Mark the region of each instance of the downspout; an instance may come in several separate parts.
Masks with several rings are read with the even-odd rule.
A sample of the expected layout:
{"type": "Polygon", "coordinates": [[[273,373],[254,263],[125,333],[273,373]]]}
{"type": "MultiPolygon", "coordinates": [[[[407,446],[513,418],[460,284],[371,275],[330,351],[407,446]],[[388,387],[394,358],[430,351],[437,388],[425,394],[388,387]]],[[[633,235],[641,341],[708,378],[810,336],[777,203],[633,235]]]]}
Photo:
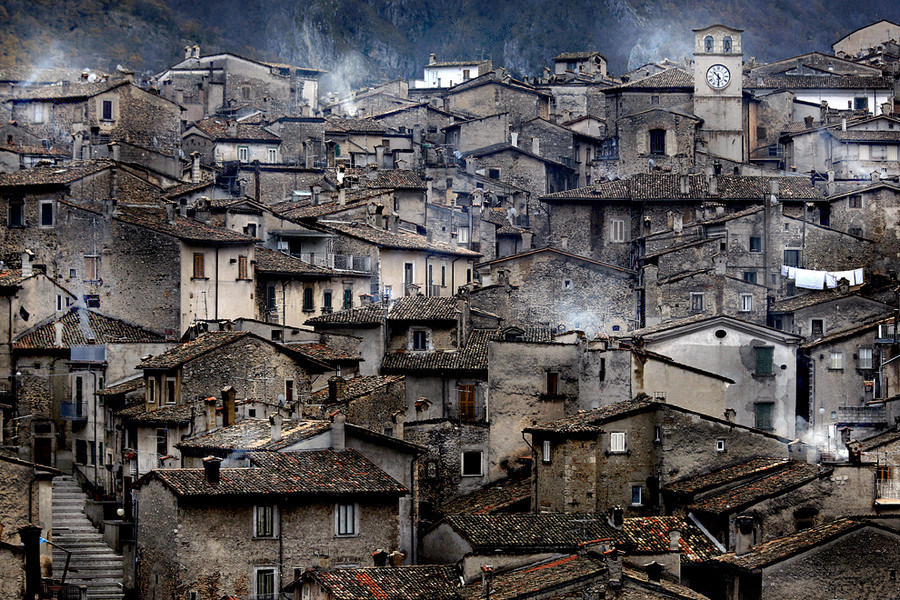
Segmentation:
{"type": "Polygon", "coordinates": [[[217,245],[215,252],[215,279],[214,290],[215,296],[214,313],[214,317],[217,322],[218,320],[218,315],[219,293],[218,295],[219,287],[219,248],[217,245]]]}

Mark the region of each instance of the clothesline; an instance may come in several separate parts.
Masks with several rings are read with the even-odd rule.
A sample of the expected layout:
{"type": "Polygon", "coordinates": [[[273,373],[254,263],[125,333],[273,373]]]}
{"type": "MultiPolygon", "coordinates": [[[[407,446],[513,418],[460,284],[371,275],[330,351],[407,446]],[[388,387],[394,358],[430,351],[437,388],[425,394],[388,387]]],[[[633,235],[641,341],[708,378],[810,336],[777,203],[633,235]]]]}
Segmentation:
{"type": "Polygon", "coordinates": [[[819,290],[829,288],[836,288],[839,280],[844,279],[848,281],[850,286],[856,286],[864,284],[863,268],[843,271],[827,271],[803,269],[786,265],[782,265],[781,274],[788,279],[795,281],[796,287],[807,289],[814,289],[819,290]]]}

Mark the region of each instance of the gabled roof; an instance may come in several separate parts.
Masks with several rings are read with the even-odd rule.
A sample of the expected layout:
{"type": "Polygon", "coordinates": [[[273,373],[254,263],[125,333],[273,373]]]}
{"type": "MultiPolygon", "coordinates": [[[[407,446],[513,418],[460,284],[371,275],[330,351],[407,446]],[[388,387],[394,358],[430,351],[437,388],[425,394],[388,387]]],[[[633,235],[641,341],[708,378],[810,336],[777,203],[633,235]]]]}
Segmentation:
{"type": "Polygon", "coordinates": [[[677,494],[692,495],[739,481],[751,477],[762,475],[787,466],[789,461],[783,458],[756,458],[707,473],[684,478],[666,485],[663,490],[677,494]]]}
{"type": "Polygon", "coordinates": [[[143,389],[145,385],[143,377],[139,376],[114,385],[110,385],[97,391],[97,396],[112,396],[121,395],[143,389]]]}
{"type": "Polygon", "coordinates": [[[165,210],[147,207],[119,207],[112,218],[119,221],[148,229],[187,241],[201,242],[219,244],[249,244],[257,242],[256,238],[223,228],[207,225],[198,221],[178,215],[169,223],[165,210]]]}
{"type": "Polygon", "coordinates": [[[379,134],[385,133],[386,129],[381,125],[368,118],[361,118],[341,117],[332,115],[325,118],[325,129],[326,133],[356,133],[379,134]]]}
{"type": "Polygon", "coordinates": [[[371,243],[382,248],[404,250],[423,250],[442,254],[455,255],[473,258],[478,258],[480,254],[464,248],[453,248],[448,244],[441,242],[429,242],[425,236],[401,231],[394,233],[384,229],[377,228],[365,223],[334,221],[320,221],[318,225],[326,229],[371,243]]]}
{"type": "Polygon", "coordinates": [[[426,373],[442,373],[450,371],[481,372],[486,372],[488,367],[488,342],[495,332],[486,330],[475,330],[470,333],[465,348],[448,351],[427,351],[389,352],[384,355],[382,363],[382,373],[414,373],[418,375],[426,373]]]}
{"type": "Polygon", "coordinates": [[[728,327],[752,333],[761,337],[786,344],[799,343],[801,336],[754,323],[726,315],[716,315],[714,316],[705,316],[689,317],[635,330],[625,333],[621,337],[657,340],[689,334],[694,332],[716,326],[721,327],[728,327]]]}
{"type": "Polygon", "coordinates": [[[616,530],[613,536],[616,546],[630,554],[663,554],[670,551],[670,532],[677,531],[681,533],[678,549],[682,556],[681,563],[701,563],[721,553],[714,542],[710,539],[694,524],[678,516],[649,516],[645,517],[625,518],[621,530],[616,530]]]}
{"type": "MultiPolygon", "coordinates": [[[[561,558],[557,557],[513,570],[494,574],[491,583],[490,600],[513,600],[537,597],[559,598],[564,597],[581,596],[580,588],[598,584],[607,580],[607,567],[604,560],[574,554],[561,558]]],[[[460,591],[465,600],[479,600],[485,598],[481,581],[476,581],[465,586],[460,591]]],[[[588,595],[585,589],[584,596],[588,595]]]]}
{"type": "Polygon", "coordinates": [[[283,420],[281,440],[273,441],[271,437],[271,426],[268,420],[247,418],[227,427],[219,427],[176,444],[176,447],[193,455],[204,453],[230,453],[240,451],[279,451],[301,441],[328,431],[331,427],[331,422],[323,420],[283,420]]]}
{"type": "Polygon", "coordinates": [[[387,305],[384,303],[372,303],[363,306],[341,311],[331,313],[308,319],[304,322],[307,325],[336,326],[371,326],[383,324],[387,314],[387,305]]]}
{"type": "Polygon", "coordinates": [[[0,174],[0,187],[37,186],[64,186],[114,166],[112,161],[98,159],[62,165],[40,165],[12,173],[0,174]]]}
{"type": "Polygon", "coordinates": [[[421,102],[385,111],[371,117],[372,119],[377,120],[407,111],[423,108],[448,117],[455,117],[454,113],[436,107],[430,102],[421,102]]]}
{"type": "Polygon", "coordinates": [[[19,96],[9,99],[15,102],[66,100],[79,100],[89,98],[125,85],[130,85],[129,81],[124,80],[116,82],[76,83],[58,86],[59,85],[44,86],[35,90],[26,92],[19,96]]]}
{"type": "Polygon", "coordinates": [[[307,362],[324,369],[330,368],[325,363],[301,354],[285,346],[267,340],[249,331],[221,331],[205,333],[195,339],[170,349],[163,353],[143,361],[138,365],[138,369],[173,369],[179,367],[208,353],[239,341],[256,341],[266,344],[276,351],[293,357],[302,358],[307,362]]]}
{"type": "Polygon", "coordinates": [[[205,469],[156,469],[134,484],[137,488],[152,479],[159,480],[178,497],[190,497],[288,496],[292,497],[341,496],[395,497],[407,494],[408,490],[373,463],[353,449],[338,452],[329,450],[285,453],[277,452],[260,452],[251,455],[251,468],[221,468],[219,483],[209,483],[205,476],[205,469]]]}
{"type": "Polygon", "coordinates": [[[191,128],[195,128],[214,141],[255,141],[276,144],[281,142],[281,138],[260,126],[240,121],[230,120],[214,116],[196,122],[185,132],[187,136],[191,128]]]}
{"type": "Polygon", "coordinates": [[[894,318],[886,315],[879,318],[857,326],[836,331],[831,331],[826,335],[803,345],[802,348],[808,350],[823,345],[832,343],[866,333],[875,330],[878,325],[892,323],[894,318]]]}
{"type": "Polygon", "coordinates": [[[807,484],[830,473],[831,469],[822,469],[818,466],[799,462],[792,462],[786,466],[762,477],[737,486],[728,490],[707,496],[695,502],[689,507],[691,511],[719,515],[732,514],[769,498],[777,496],[807,484]]]}
{"type": "MultiPolygon", "coordinates": [[[[387,375],[374,375],[370,376],[355,377],[345,380],[342,395],[337,400],[338,404],[347,403],[355,399],[366,395],[395,383],[404,382],[405,376],[387,375]]],[[[316,391],[311,394],[308,399],[308,403],[313,404],[327,404],[330,402],[329,395],[329,390],[327,387],[316,391]]]]}
{"type": "Polygon", "coordinates": [[[900,430],[895,426],[894,428],[880,433],[876,435],[861,441],[860,444],[860,448],[861,452],[872,452],[883,446],[894,443],[900,439],[900,430]]]}
{"type": "Polygon", "coordinates": [[[850,32],[837,40],[832,46],[836,45],[845,39],[858,32],[868,28],[873,27],[882,23],[886,23],[892,25],[896,27],[900,27],[897,23],[894,22],[887,19],[881,19],[881,20],[859,27],[850,32]]]}
{"type": "Polygon", "coordinates": [[[605,60],[602,54],[596,51],[584,51],[580,52],[564,52],[551,59],[556,62],[563,61],[573,61],[588,60],[596,56],[599,56],[605,60]]]}
{"type": "Polygon", "coordinates": [[[516,480],[503,479],[491,483],[486,486],[468,494],[456,498],[440,506],[439,511],[444,514],[476,514],[499,513],[512,506],[529,500],[531,496],[531,478],[524,478],[516,480]]]}
{"type": "Polygon", "coordinates": [[[459,600],[458,583],[454,567],[450,565],[404,565],[397,567],[377,567],[338,569],[326,571],[308,571],[301,577],[315,582],[327,591],[329,598],[336,600],[459,600]]]}
{"type": "Polygon", "coordinates": [[[733,552],[713,559],[717,562],[747,571],[755,572],[761,569],[778,563],[836,539],[865,526],[872,526],[868,522],[848,518],[839,518],[785,537],[766,542],[755,547],[749,553],[737,556],[733,552]]]}
{"type": "Polygon", "coordinates": [[[116,417],[127,423],[145,427],[156,426],[183,426],[189,424],[193,418],[203,414],[204,406],[198,402],[192,402],[181,404],[165,404],[149,411],[145,403],[141,402],[126,407],[114,413],[116,417]]]}
{"type": "Polygon", "coordinates": [[[575,550],[585,542],[612,538],[613,530],[602,516],[594,514],[566,513],[519,513],[515,514],[449,514],[442,522],[447,524],[469,543],[477,555],[499,551],[510,553],[527,553],[575,550]]]}
{"type": "Polygon", "coordinates": [[[285,253],[271,250],[262,246],[256,246],[255,255],[256,260],[255,271],[259,273],[307,277],[326,278],[339,275],[335,270],[307,263],[298,258],[285,253]]]}
{"type": "Polygon", "coordinates": [[[647,90],[667,90],[669,91],[688,90],[692,91],[694,87],[694,80],[692,75],[681,68],[673,67],[641,79],[603,90],[606,94],[623,92],[647,90]]]}
{"type": "Polygon", "coordinates": [[[477,264],[476,267],[488,266],[510,261],[516,261],[541,254],[552,254],[566,259],[580,261],[595,266],[612,270],[619,273],[627,275],[633,275],[637,272],[628,269],[594,260],[590,258],[574,254],[550,247],[545,247],[526,251],[477,264]]]}
{"type": "Polygon", "coordinates": [[[13,343],[13,348],[18,350],[70,348],[76,346],[100,345],[112,343],[157,343],[166,341],[163,336],[116,318],[109,317],[85,308],[75,306],[69,309],[67,313],[61,317],[37,326],[19,335],[13,343]],[[56,345],[56,323],[62,323],[62,345],[56,345]]]}
{"type": "Polygon", "coordinates": [[[387,321],[457,321],[459,317],[459,310],[456,299],[452,297],[428,297],[420,295],[399,298],[393,302],[387,314],[387,321]]]}

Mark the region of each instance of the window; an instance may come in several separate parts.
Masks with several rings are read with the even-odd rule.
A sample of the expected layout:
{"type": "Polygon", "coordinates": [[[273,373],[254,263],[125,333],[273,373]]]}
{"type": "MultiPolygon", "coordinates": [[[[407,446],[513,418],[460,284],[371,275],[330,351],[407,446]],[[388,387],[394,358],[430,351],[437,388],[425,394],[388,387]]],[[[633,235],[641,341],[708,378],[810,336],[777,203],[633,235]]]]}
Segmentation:
{"type": "Polygon", "coordinates": [[[815,337],[821,337],[824,333],[824,319],[811,319],[811,335],[815,337]]]}
{"type": "Polygon", "coordinates": [[[854,107],[853,105],[854,110],[868,110],[868,97],[855,97],[854,100],[854,107]]]}
{"type": "Polygon", "coordinates": [[[550,440],[543,440],[542,447],[542,463],[551,463],[551,444],[550,440]]]}
{"type": "Polygon", "coordinates": [[[657,425],[655,426],[654,427],[654,436],[653,441],[656,442],[661,442],[662,440],[662,427],[658,425],[657,425]]]}
{"type": "Polygon", "coordinates": [[[625,219],[610,219],[610,241],[614,243],[621,243],[625,242],[625,219]]]}
{"type": "Polygon", "coordinates": [[[74,379],[74,388],[73,392],[75,405],[76,415],[80,416],[84,414],[83,409],[84,394],[83,389],[83,378],[77,375],[74,379]]]}
{"type": "Polygon", "coordinates": [[[198,279],[205,278],[205,253],[193,253],[193,278],[198,279]]]}
{"type": "Polygon", "coordinates": [[[559,374],[558,372],[547,372],[546,377],[546,394],[549,396],[555,396],[558,394],[559,374]]]}
{"type": "Polygon", "coordinates": [[[862,208],[862,195],[852,195],[848,197],[848,208],[862,208]]]}
{"type": "Polygon", "coordinates": [[[829,369],[836,370],[843,370],[843,352],[839,351],[831,351],[829,359],[829,369]]]}
{"type": "Polygon", "coordinates": [[[38,103],[34,103],[32,106],[32,123],[43,123],[47,116],[46,104],[38,103]]]}
{"type": "Polygon", "coordinates": [[[241,162],[249,162],[249,148],[245,146],[240,146],[237,148],[238,154],[238,160],[241,162]]]}
{"type": "Polygon", "coordinates": [[[799,266],[800,250],[796,249],[785,249],[784,252],[784,260],[783,264],[787,266],[791,266],[795,267],[799,266]]]}
{"type": "Polygon", "coordinates": [[[82,439],[75,439],[75,462],[79,464],[87,464],[87,444],[86,440],[82,439]]]}
{"type": "Polygon", "coordinates": [[[266,310],[269,312],[274,312],[276,309],[276,290],[275,286],[270,284],[266,289],[266,310]]]}
{"type": "Polygon", "coordinates": [[[724,438],[720,438],[716,440],[716,451],[719,452],[724,452],[726,449],[726,441],[724,438]]]}
{"type": "Polygon", "coordinates": [[[653,105],[659,105],[660,103],[660,96],[657,94],[653,94],[655,95],[651,95],[651,100],[650,104],[653,105]]]}
{"type": "Polygon", "coordinates": [[[270,505],[260,505],[254,507],[254,537],[261,538],[272,538],[276,537],[275,526],[275,507],[270,505]]]}
{"type": "Polygon", "coordinates": [[[640,506],[643,504],[642,497],[642,485],[631,485],[631,504],[634,506],[640,506]]]}
{"type": "Polygon", "coordinates": [[[458,407],[459,419],[465,421],[474,421],[476,417],[476,385],[458,385],[458,407]]]}
{"type": "Polygon", "coordinates": [[[343,309],[348,309],[352,308],[353,304],[353,298],[352,289],[344,289],[343,298],[343,309]]]}
{"type": "Polygon", "coordinates": [[[731,53],[732,51],[732,38],[729,36],[725,36],[723,39],[723,53],[731,53]]]}
{"type": "Polygon", "coordinates": [[[294,388],[295,382],[291,379],[285,379],[285,399],[286,403],[292,403],[294,399],[294,388]]]}
{"type": "Polygon", "coordinates": [[[423,330],[414,330],[412,333],[412,350],[417,351],[427,351],[427,331],[423,330]]]}
{"type": "Polygon", "coordinates": [[[335,536],[356,536],[359,534],[358,527],[358,506],[355,504],[337,504],[335,508],[335,536]]]}
{"type": "Polygon", "coordinates": [[[707,53],[712,53],[714,48],[714,41],[712,36],[706,36],[704,40],[704,51],[707,53]]]}
{"type": "Polygon", "coordinates": [[[858,369],[873,369],[873,352],[872,348],[859,348],[858,359],[858,369]]]}
{"type": "Polygon", "coordinates": [[[773,403],[755,403],[755,427],[764,430],[772,430],[772,411],[773,403]]]}
{"type": "Polygon", "coordinates": [[[488,177],[492,179],[500,179],[500,175],[501,175],[500,169],[494,168],[489,168],[488,171],[488,177]]]}
{"type": "Polygon", "coordinates": [[[470,70],[468,69],[464,69],[463,72],[463,81],[466,81],[470,79],[470,70]]]}
{"type": "Polygon", "coordinates": [[[612,432],[610,435],[610,446],[609,451],[612,453],[622,453],[626,451],[626,432],[612,432]]]}
{"type": "Polygon", "coordinates": [[[47,201],[41,201],[39,204],[40,227],[52,227],[54,224],[54,208],[53,201],[49,200],[47,201]]]}
{"type": "Polygon", "coordinates": [[[654,129],[649,131],[650,150],[650,154],[657,155],[665,155],[665,145],[666,131],[662,129],[654,129]]]}
{"type": "Polygon", "coordinates": [[[9,201],[8,220],[8,227],[25,227],[24,204],[24,200],[20,199],[13,199],[9,201]]]}
{"type": "Polygon", "coordinates": [[[283,341],[283,330],[279,329],[272,329],[270,336],[270,340],[279,342],[283,341]]]}
{"type": "Polygon", "coordinates": [[[774,375],[774,367],[773,363],[774,357],[774,347],[755,347],[755,354],[756,361],[754,374],[764,376],[774,375]]]}
{"type": "Polygon", "coordinates": [[[248,274],[248,257],[244,255],[240,255],[238,258],[238,280],[245,280],[249,279],[248,274]]]}
{"type": "Polygon", "coordinates": [[[99,257],[94,255],[84,255],[84,281],[99,281],[99,257]]]}
{"type": "Polygon", "coordinates": [[[749,239],[749,252],[761,252],[761,237],[757,236],[751,236],[749,239]]]}
{"type": "Polygon", "coordinates": [[[741,294],[741,306],[740,310],[743,312],[748,312],[752,311],[753,298],[752,294],[741,294]]]}
{"type": "Polygon", "coordinates": [[[156,452],[158,456],[166,456],[168,453],[168,435],[167,429],[163,428],[159,428],[157,431],[157,447],[156,452]]]}
{"type": "Polygon", "coordinates": [[[86,308],[100,308],[100,296],[96,294],[88,294],[83,297],[86,308]]]}
{"type": "Polygon", "coordinates": [[[704,309],[704,297],[703,293],[691,293],[690,297],[691,307],[691,312],[702,312],[704,309]]]}
{"type": "Polygon", "coordinates": [[[148,404],[155,404],[156,402],[155,394],[156,390],[155,379],[148,379],[148,392],[147,390],[148,397],[148,404]]]}
{"type": "Polygon", "coordinates": [[[277,149],[273,148],[267,148],[267,162],[271,164],[277,163],[277,149]]]}
{"type": "Polygon", "coordinates": [[[101,120],[108,121],[113,120],[113,104],[112,100],[102,100],[102,113],[101,120]]]}
{"type": "Polygon", "coordinates": [[[743,280],[748,283],[757,284],[757,272],[753,271],[744,271],[743,274],[743,280]]]}
{"type": "Polygon", "coordinates": [[[253,237],[257,237],[257,231],[258,225],[255,223],[248,223],[243,229],[243,234],[253,237]]]}
{"type": "Polygon", "coordinates": [[[305,287],[303,294],[303,311],[314,311],[314,297],[313,288],[309,287],[305,287]]]}
{"type": "Polygon", "coordinates": [[[331,290],[327,290],[323,292],[323,312],[327,313],[331,313],[333,309],[333,294],[331,290]]]}
{"type": "Polygon", "coordinates": [[[458,243],[463,244],[467,244],[469,241],[469,231],[468,227],[459,227],[457,231],[458,231],[458,235],[457,239],[458,243]]]}
{"type": "Polygon", "coordinates": [[[276,600],[278,596],[275,588],[276,570],[273,568],[257,568],[255,571],[255,581],[256,591],[255,600],[276,600]]]}
{"type": "Polygon", "coordinates": [[[166,379],[166,395],[165,402],[168,404],[176,404],[176,379],[170,377],[166,379]]]}
{"type": "Polygon", "coordinates": [[[482,451],[463,451],[461,457],[461,476],[483,476],[483,455],[482,451]]]}
{"type": "Polygon", "coordinates": [[[446,287],[446,265],[442,264],[441,269],[441,285],[442,287],[446,287]]]}
{"type": "Polygon", "coordinates": [[[404,263],[404,286],[408,286],[414,283],[414,263],[404,263]]]}

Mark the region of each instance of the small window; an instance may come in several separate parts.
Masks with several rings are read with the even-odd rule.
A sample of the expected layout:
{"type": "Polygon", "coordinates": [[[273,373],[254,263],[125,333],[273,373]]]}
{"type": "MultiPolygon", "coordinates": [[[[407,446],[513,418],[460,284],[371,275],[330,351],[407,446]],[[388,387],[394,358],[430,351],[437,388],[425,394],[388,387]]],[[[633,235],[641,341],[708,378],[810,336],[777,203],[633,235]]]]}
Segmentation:
{"type": "Polygon", "coordinates": [[[772,430],[772,410],[773,404],[769,403],[755,403],[755,427],[762,430],[772,430]]]}
{"type": "Polygon", "coordinates": [[[156,452],[158,456],[164,456],[168,455],[168,433],[167,429],[163,428],[157,428],[157,447],[156,452]]]}
{"type": "Polygon", "coordinates": [[[858,359],[858,369],[873,369],[873,352],[872,348],[859,348],[858,359]]]}
{"type": "Polygon", "coordinates": [[[610,219],[610,241],[613,243],[621,243],[625,242],[625,219],[610,219]]]}
{"type": "Polygon", "coordinates": [[[839,351],[830,351],[829,369],[835,370],[843,370],[843,352],[839,351]]]}
{"type": "Polygon", "coordinates": [[[330,289],[323,292],[323,312],[327,313],[331,313],[333,309],[333,293],[330,289]]]}
{"type": "Polygon", "coordinates": [[[271,329],[270,339],[273,341],[279,342],[283,341],[283,330],[279,329],[271,329]]]}
{"type": "Polygon", "coordinates": [[[256,223],[248,223],[243,229],[243,233],[251,237],[257,237],[257,229],[258,227],[256,223]]]}
{"type": "Polygon", "coordinates": [[[86,255],[84,258],[84,281],[99,281],[99,257],[94,255],[86,255]]]}
{"type": "Polygon", "coordinates": [[[277,149],[273,148],[267,148],[267,160],[269,164],[273,164],[277,163],[277,149]]]}
{"type": "Polygon", "coordinates": [[[501,175],[500,169],[493,168],[489,168],[488,171],[488,177],[492,179],[500,179],[500,173],[501,175]]]}
{"type": "Polygon", "coordinates": [[[482,451],[463,451],[461,457],[461,476],[483,476],[483,455],[482,451]]]}
{"type": "Polygon", "coordinates": [[[41,201],[39,205],[40,215],[40,227],[53,227],[55,222],[54,215],[54,205],[53,201],[41,201]]]}
{"type": "Polygon", "coordinates": [[[261,538],[272,538],[276,537],[275,526],[275,507],[270,505],[260,505],[254,507],[254,537],[261,538]]]}
{"type": "Polygon", "coordinates": [[[469,241],[469,231],[468,227],[459,227],[457,231],[458,232],[457,241],[460,244],[467,244],[469,241]]]}
{"type": "Polygon", "coordinates": [[[716,440],[716,451],[719,452],[725,452],[726,448],[726,441],[724,438],[720,438],[716,440]]]}
{"type": "Polygon", "coordinates": [[[654,129],[649,131],[650,150],[650,154],[657,155],[665,155],[665,147],[666,131],[662,129],[654,129]]]}
{"type": "Polygon", "coordinates": [[[757,284],[757,271],[744,271],[743,274],[743,280],[748,283],[757,284]]]}
{"type": "Polygon", "coordinates": [[[353,298],[352,289],[344,289],[343,298],[343,309],[347,310],[348,309],[352,308],[353,304],[353,298]]]}
{"type": "Polygon", "coordinates": [[[821,337],[824,333],[824,319],[811,319],[811,335],[814,337],[821,337]]]}
{"type": "Polygon", "coordinates": [[[17,228],[25,226],[24,200],[20,199],[14,199],[9,201],[8,218],[8,226],[17,228]]]}
{"type": "Polygon", "coordinates": [[[238,160],[241,162],[249,162],[249,148],[245,146],[239,146],[237,150],[238,150],[238,160]]]}
{"type": "Polygon", "coordinates": [[[702,312],[704,309],[704,293],[691,293],[690,297],[691,307],[691,312],[702,312]]]}
{"type": "Polygon", "coordinates": [[[113,120],[113,104],[112,100],[102,100],[102,120],[107,121],[113,120]]]}
{"type": "Polygon", "coordinates": [[[638,485],[632,485],[631,488],[631,506],[643,506],[643,501],[642,494],[643,490],[642,486],[638,485]]]}
{"type": "Polygon", "coordinates": [[[848,208],[852,208],[859,209],[863,207],[862,195],[855,194],[848,197],[848,208]]]}
{"type": "Polygon", "coordinates": [[[86,308],[100,308],[100,296],[97,294],[88,294],[83,297],[86,308]]]}
{"type": "Polygon", "coordinates": [[[154,379],[149,379],[148,381],[147,396],[147,400],[149,404],[156,404],[156,385],[154,379]]]}
{"type": "Polygon", "coordinates": [[[774,374],[774,367],[773,363],[774,359],[774,347],[756,347],[755,350],[756,359],[755,368],[755,375],[768,376],[774,374]]]}
{"type": "Polygon", "coordinates": [[[748,312],[752,311],[753,299],[752,294],[741,294],[741,306],[740,310],[743,312],[748,312]]]}
{"type": "Polygon", "coordinates": [[[408,286],[414,283],[414,263],[404,263],[404,286],[408,286]]]}
{"type": "Polygon", "coordinates": [[[662,427],[658,425],[657,425],[655,426],[654,427],[654,436],[653,441],[656,442],[661,442],[662,440],[662,427]]]}
{"type": "Polygon", "coordinates": [[[244,255],[238,256],[238,280],[245,280],[249,279],[248,274],[248,257],[244,255]]]}
{"type": "Polygon", "coordinates": [[[355,536],[359,534],[358,527],[358,506],[355,504],[337,504],[335,510],[335,532],[336,536],[355,536]]]}
{"type": "Polygon", "coordinates": [[[176,404],[176,379],[170,377],[166,379],[166,395],[165,402],[168,404],[176,404]]]}
{"type": "Polygon", "coordinates": [[[542,447],[542,463],[551,463],[551,444],[550,440],[543,440],[542,447]]]}
{"type": "Polygon", "coordinates": [[[854,100],[854,107],[853,105],[854,110],[868,110],[868,97],[855,97],[854,100]]]}
{"type": "Polygon", "coordinates": [[[256,593],[255,598],[258,600],[277,600],[276,587],[276,572],[274,568],[256,568],[256,593]]]}
{"type": "Polygon", "coordinates": [[[193,278],[198,279],[205,278],[205,253],[193,253],[193,278]]]}
{"type": "Polygon", "coordinates": [[[417,351],[427,351],[427,332],[424,330],[414,330],[412,333],[412,350],[417,351]]]}
{"type": "Polygon", "coordinates": [[[758,253],[762,251],[761,237],[757,236],[751,236],[749,239],[749,251],[758,253]]]}
{"type": "Polygon", "coordinates": [[[660,103],[660,95],[656,94],[652,95],[651,96],[651,100],[650,104],[653,105],[659,105],[660,103]]]}
{"type": "Polygon", "coordinates": [[[800,262],[799,260],[800,256],[800,250],[796,249],[785,249],[784,252],[784,260],[783,264],[787,266],[798,267],[800,262]]]}
{"type": "Polygon", "coordinates": [[[276,296],[276,288],[274,284],[269,284],[266,289],[266,310],[269,312],[273,312],[277,309],[276,296]]]}
{"type": "Polygon", "coordinates": [[[463,385],[458,385],[458,407],[459,419],[463,421],[474,421],[476,417],[476,386],[471,384],[463,385]]]}
{"type": "Polygon", "coordinates": [[[626,432],[612,432],[610,435],[610,447],[609,451],[612,453],[622,453],[626,451],[626,432]]]}
{"type": "Polygon", "coordinates": [[[303,294],[303,311],[308,311],[306,312],[314,311],[315,307],[314,300],[314,293],[313,288],[309,287],[305,287],[303,294]]]}
{"type": "Polygon", "coordinates": [[[546,394],[550,396],[555,396],[558,394],[559,374],[558,372],[547,372],[546,387],[546,394]]]}

